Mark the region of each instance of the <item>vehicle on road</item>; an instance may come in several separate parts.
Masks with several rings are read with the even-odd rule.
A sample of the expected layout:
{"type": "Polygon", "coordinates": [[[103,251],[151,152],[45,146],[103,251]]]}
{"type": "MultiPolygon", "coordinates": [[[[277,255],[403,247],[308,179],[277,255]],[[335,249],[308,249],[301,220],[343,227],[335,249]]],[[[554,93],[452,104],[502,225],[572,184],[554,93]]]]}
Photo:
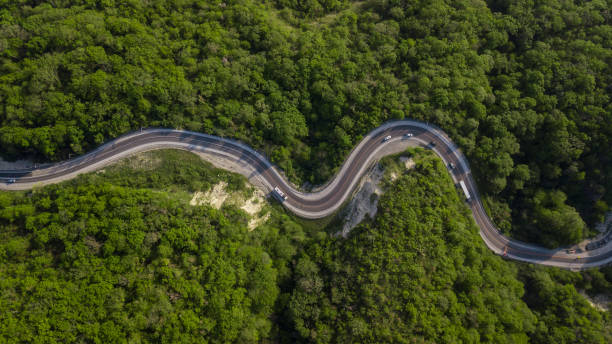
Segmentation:
{"type": "Polygon", "coordinates": [[[566,252],[568,254],[575,254],[576,252],[576,250],[574,249],[567,249],[566,252]]]}
{"type": "Polygon", "coordinates": [[[585,247],[587,251],[592,250],[594,250],[606,245],[608,242],[612,241],[612,232],[611,230],[604,238],[590,243],[585,246],[587,247],[585,247]]]}
{"type": "Polygon", "coordinates": [[[436,145],[436,143],[432,141],[431,141],[428,146],[431,148],[435,147],[436,145]]]}
{"type": "Polygon", "coordinates": [[[407,133],[405,134],[404,135],[405,138],[413,137],[413,133],[407,133]]]}
{"type": "Polygon", "coordinates": [[[7,179],[6,183],[8,184],[12,184],[16,182],[16,179],[12,178],[8,179],[7,179]]]}
{"type": "Polygon", "coordinates": [[[388,141],[393,137],[389,135],[387,136],[383,139],[383,142],[387,142],[388,141]]]}
{"type": "Polygon", "coordinates": [[[286,198],[288,197],[285,193],[280,190],[278,186],[277,185],[274,189],[273,195],[281,202],[283,202],[288,199],[286,198]]]}
{"type": "Polygon", "coordinates": [[[449,169],[453,170],[454,168],[455,170],[455,166],[451,161],[448,165],[449,169]]]}
{"type": "Polygon", "coordinates": [[[467,201],[470,201],[471,197],[465,184],[463,180],[462,179],[459,183],[465,195],[467,201]]]}
{"type": "Polygon", "coordinates": [[[587,251],[592,250],[594,250],[603,246],[603,242],[601,241],[595,241],[597,242],[592,242],[587,244],[586,247],[585,247],[587,251]]]}

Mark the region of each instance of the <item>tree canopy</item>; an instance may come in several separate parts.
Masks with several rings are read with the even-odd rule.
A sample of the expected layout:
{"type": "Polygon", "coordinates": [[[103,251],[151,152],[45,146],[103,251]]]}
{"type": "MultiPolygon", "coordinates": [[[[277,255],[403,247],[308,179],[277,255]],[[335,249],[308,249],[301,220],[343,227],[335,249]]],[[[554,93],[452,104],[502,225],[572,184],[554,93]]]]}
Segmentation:
{"type": "MultiPolygon", "coordinates": [[[[19,193],[0,192],[0,342],[11,343],[88,342],[117,343],[137,342],[228,343],[276,342],[285,343],[425,342],[446,343],[607,343],[612,338],[610,316],[591,307],[575,288],[596,294],[612,289],[612,268],[577,273],[506,261],[490,252],[482,242],[466,205],[461,201],[441,161],[431,153],[416,150],[411,153],[417,167],[386,183],[376,219],[360,224],[347,239],[335,235],[336,224],[302,222],[285,214],[276,203],[269,205],[270,219],[251,232],[247,228],[248,215],[234,205],[219,208],[188,204],[192,191],[207,190],[222,179],[237,192],[250,192],[243,177],[219,171],[189,152],[163,151],[132,159],[68,182],[19,193]]],[[[398,162],[395,156],[383,162],[389,168],[398,162]]]]}
{"type": "MultiPolygon", "coordinates": [[[[538,191],[556,194],[559,190],[567,195],[566,205],[575,208],[588,225],[600,221],[612,202],[612,143],[611,77],[612,31],[609,1],[415,1],[402,0],[351,2],[346,0],[276,1],[169,1],[139,2],[70,0],[59,2],[6,1],[0,10],[0,155],[7,159],[31,155],[40,160],[60,160],[92,149],[105,141],[143,126],[183,128],[245,140],[271,157],[295,183],[319,184],[330,178],[348,153],[365,133],[389,119],[413,118],[437,124],[452,136],[469,158],[481,188],[491,199],[490,210],[511,208],[493,215],[508,224],[506,232],[544,244],[548,237],[541,226],[528,226],[520,219],[538,217],[528,205],[538,191]]],[[[563,243],[573,242],[589,231],[576,230],[563,236],[563,243]]]]}

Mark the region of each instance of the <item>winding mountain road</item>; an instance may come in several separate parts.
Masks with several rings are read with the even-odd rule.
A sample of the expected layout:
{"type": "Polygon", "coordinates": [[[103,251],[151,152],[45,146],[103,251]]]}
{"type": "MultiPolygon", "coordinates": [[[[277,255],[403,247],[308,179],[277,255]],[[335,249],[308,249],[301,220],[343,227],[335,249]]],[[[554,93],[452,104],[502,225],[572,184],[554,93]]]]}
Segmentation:
{"type": "Polygon", "coordinates": [[[466,158],[444,132],[430,125],[418,121],[402,120],[387,123],[373,130],[355,147],[334,178],[317,192],[304,193],[289,184],[286,180],[266,158],[245,144],[229,139],[193,132],[169,129],[148,129],[126,135],[101,146],[88,154],[71,160],[37,169],[0,170],[0,178],[7,180],[15,178],[15,183],[1,183],[0,190],[24,190],[73,178],[79,174],[94,171],[112,163],[116,160],[138,152],[166,148],[182,149],[199,153],[212,162],[218,159],[228,159],[243,167],[240,172],[250,179],[256,178],[260,181],[259,186],[270,192],[277,186],[289,196],[283,205],[290,211],[303,218],[314,219],[326,217],[337,211],[351,195],[360,179],[373,163],[385,155],[401,151],[408,146],[427,146],[440,156],[447,166],[451,163],[456,167],[448,170],[456,183],[464,182],[471,196],[468,204],[485,243],[494,253],[515,260],[576,270],[600,266],[612,263],[612,242],[595,250],[569,254],[566,248],[548,249],[514,240],[502,235],[489,218],[484,209],[466,158]],[[388,136],[392,138],[386,141],[382,140],[388,136]],[[408,132],[414,136],[408,137],[408,132]]]}

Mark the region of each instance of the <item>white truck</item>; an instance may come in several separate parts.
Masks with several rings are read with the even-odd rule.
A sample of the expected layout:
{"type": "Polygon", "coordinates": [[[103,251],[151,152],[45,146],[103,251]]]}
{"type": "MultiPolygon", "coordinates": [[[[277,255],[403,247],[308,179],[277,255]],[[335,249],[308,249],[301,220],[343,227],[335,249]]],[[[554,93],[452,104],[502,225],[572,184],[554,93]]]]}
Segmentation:
{"type": "Polygon", "coordinates": [[[282,203],[283,202],[286,200],[287,200],[287,196],[284,192],[283,193],[277,185],[274,189],[273,195],[282,203]]]}
{"type": "Polygon", "coordinates": [[[471,198],[467,188],[463,180],[462,179],[459,183],[464,193],[467,200],[470,201],[471,198]]]}

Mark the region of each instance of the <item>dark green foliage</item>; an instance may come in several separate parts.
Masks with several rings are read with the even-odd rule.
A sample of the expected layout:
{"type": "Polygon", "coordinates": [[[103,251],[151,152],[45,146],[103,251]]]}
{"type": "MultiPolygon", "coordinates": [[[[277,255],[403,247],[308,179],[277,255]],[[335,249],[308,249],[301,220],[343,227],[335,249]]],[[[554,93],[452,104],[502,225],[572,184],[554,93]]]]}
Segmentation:
{"type": "Polygon", "coordinates": [[[540,321],[532,338],[533,343],[606,343],[602,327],[604,320],[601,314],[588,304],[586,300],[578,294],[571,281],[559,283],[555,281],[555,271],[548,273],[543,269],[530,266],[523,266],[520,277],[525,281],[526,289],[525,301],[529,306],[537,314],[540,321]]]}
{"type": "MultiPolygon", "coordinates": [[[[475,343],[604,343],[604,317],[577,294],[572,284],[583,285],[581,274],[561,271],[558,277],[553,275],[557,270],[508,263],[489,252],[482,243],[472,220],[439,159],[417,152],[415,169],[400,177],[388,188],[379,203],[379,213],[373,223],[357,227],[346,240],[330,239],[310,246],[297,262],[295,270],[295,285],[288,311],[297,332],[308,341],[320,343],[390,342],[397,343],[427,342],[442,343],[468,342],[475,343]],[[516,279],[519,268],[519,275],[525,286],[516,279]]],[[[604,288],[609,283],[595,270],[591,273],[604,288]]]]}
{"type": "MultiPolygon", "coordinates": [[[[414,156],[416,167],[389,185],[379,204],[379,213],[373,222],[357,227],[348,239],[331,236],[314,224],[309,231],[273,207],[270,220],[250,233],[246,228],[247,216],[234,206],[218,210],[203,206],[189,206],[181,195],[200,184],[203,191],[227,176],[189,153],[165,151],[142,154],[106,168],[104,173],[87,174],[76,180],[23,193],[0,192],[0,341],[4,343],[57,342],[183,342],[187,343],[266,342],[421,342],[450,343],[456,342],[531,343],[604,343],[610,316],[594,311],[576,291],[573,285],[592,293],[610,291],[611,269],[593,270],[582,274],[507,262],[489,252],[480,239],[475,226],[439,158],[417,149],[414,156]]],[[[238,190],[244,190],[244,179],[234,176],[238,190]]],[[[391,169],[391,158],[384,163],[391,169]]]]}
{"type": "Polygon", "coordinates": [[[296,286],[290,306],[290,313],[300,334],[313,341],[322,343],[333,342],[349,343],[362,342],[430,342],[443,343],[458,342],[527,343],[529,334],[535,330],[536,318],[521,300],[523,286],[513,276],[516,272],[514,268],[489,252],[480,242],[477,231],[439,159],[426,156],[418,159],[414,170],[400,177],[380,200],[379,209],[380,213],[372,224],[356,228],[348,240],[331,240],[315,245],[298,261],[296,269],[296,286]]]}
{"type": "Polygon", "coordinates": [[[580,241],[583,232],[585,228],[585,224],[575,209],[565,204],[566,196],[563,192],[559,191],[548,192],[542,191],[538,191],[528,202],[527,207],[533,208],[530,214],[533,218],[522,218],[523,222],[526,227],[531,227],[531,231],[527,231],[528,234],[537,233],[537,236],[523,238],[528,241],[538,238],[547,246],[553,248],[568,243],[580,241]]]}

